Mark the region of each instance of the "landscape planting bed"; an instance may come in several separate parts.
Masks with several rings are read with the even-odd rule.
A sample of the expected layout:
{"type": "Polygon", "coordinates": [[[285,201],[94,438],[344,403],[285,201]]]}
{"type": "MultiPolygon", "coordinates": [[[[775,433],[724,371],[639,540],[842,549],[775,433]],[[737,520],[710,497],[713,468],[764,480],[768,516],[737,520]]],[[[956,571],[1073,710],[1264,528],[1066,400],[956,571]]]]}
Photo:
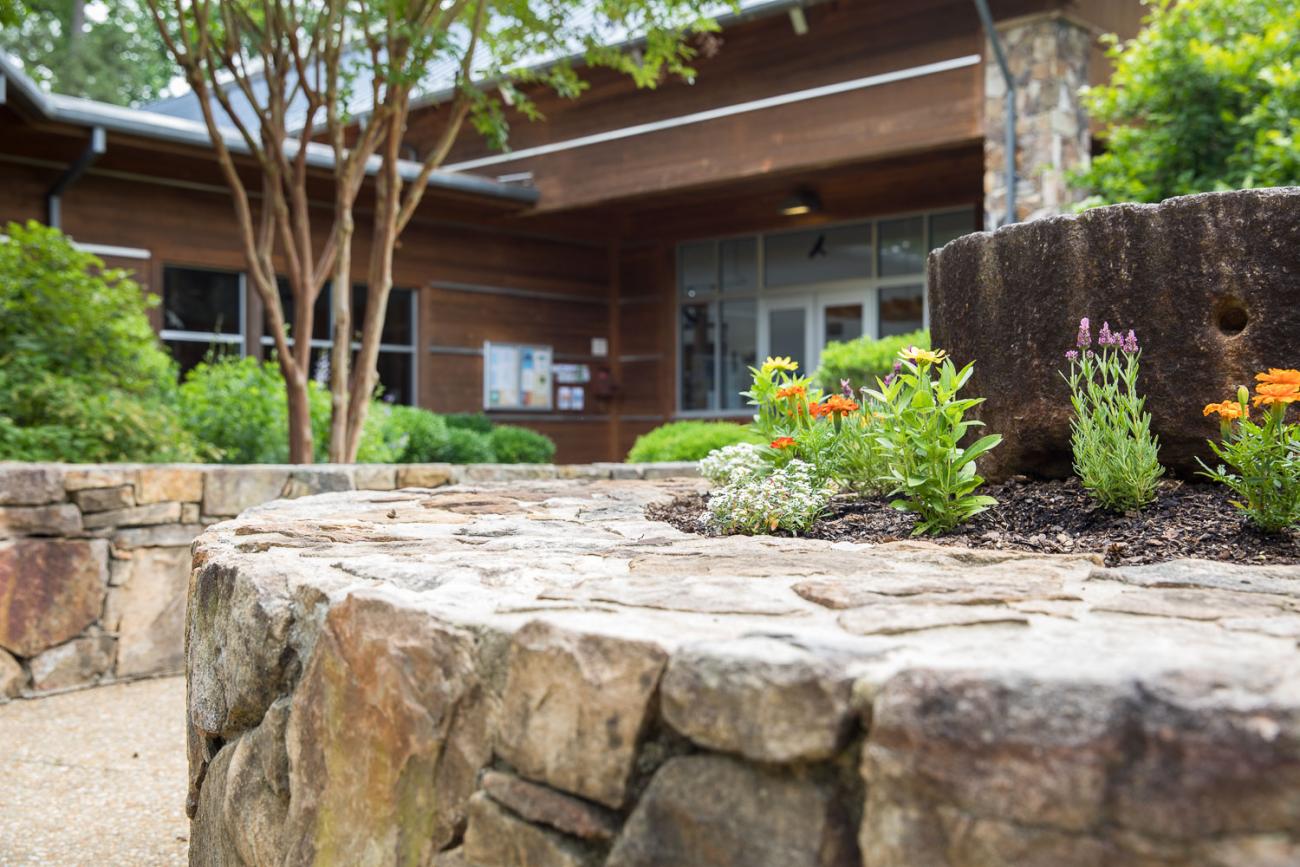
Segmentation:
{"type": "Polygon", "coordinates": [[[1253,566],[1192,560],[1106,569],[1097,555],[1043,555],[906,542],[872,545],[774,537],[703,538],[646,518],[646,509],[704,489],[699,481],[547,481],[335,494],[272,503],[209,529],[196,541],[186,626],[193,863],[432,863],[445,867],[697,865],[740,867],[983,865],[1284,865],[1300,863],[1300,566],[1253,566]]]}
{"type": "MultiPolygon", "coordinates": [[[[925,538],[938,544],[1042,553],[1094,553],[1110,566],[1158,563],[1185,557],[1260,565],[1300,563],[1300,533],[1293,530],[1267,534],[1254,527],[1243,512],[1230,504],[1231,493],[1222,486],[1168,481],[1161,484],[1155,502],[1139,511],[1116,514],[1096,505],[1075,478],[1063,482],[1015,479],[981,489],[999,501],[995,506],[941,536],[925,538]]],[[[917,519],[915,514],[890,508],[888,498],[858,498],[842,496],[833,499],[826,513],[804,536],[817,539],[878,543],[910,538],[917,519]]],[[[651,508],[651,515],[689,533],[716,534],[709,521],[707,495],[694,494],[651,508]]]]}

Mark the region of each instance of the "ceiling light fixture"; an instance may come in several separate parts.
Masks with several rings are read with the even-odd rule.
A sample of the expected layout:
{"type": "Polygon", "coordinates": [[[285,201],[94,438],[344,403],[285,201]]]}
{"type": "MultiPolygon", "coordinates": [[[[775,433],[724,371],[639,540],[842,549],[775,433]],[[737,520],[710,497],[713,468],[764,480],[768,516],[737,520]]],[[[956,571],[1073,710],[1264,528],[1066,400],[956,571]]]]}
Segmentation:
{"type": "Polygon", "coordinates": [[[783,201],[780,207],[780,213],[785,216],[794,216],[820,212],[823,208],[820,198],[816,192],[810,189],[800,189],[783,201]]]}

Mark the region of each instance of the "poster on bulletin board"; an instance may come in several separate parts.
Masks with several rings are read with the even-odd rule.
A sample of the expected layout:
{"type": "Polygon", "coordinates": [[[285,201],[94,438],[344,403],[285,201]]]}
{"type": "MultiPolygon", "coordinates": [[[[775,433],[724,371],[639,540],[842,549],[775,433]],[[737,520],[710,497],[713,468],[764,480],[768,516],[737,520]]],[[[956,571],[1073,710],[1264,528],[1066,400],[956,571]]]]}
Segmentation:
{"type": "Polygon", "coordinates": [[[548,346],[488,342],[484,343],[484,410],[552,410],[552,349],[548,346]]]}

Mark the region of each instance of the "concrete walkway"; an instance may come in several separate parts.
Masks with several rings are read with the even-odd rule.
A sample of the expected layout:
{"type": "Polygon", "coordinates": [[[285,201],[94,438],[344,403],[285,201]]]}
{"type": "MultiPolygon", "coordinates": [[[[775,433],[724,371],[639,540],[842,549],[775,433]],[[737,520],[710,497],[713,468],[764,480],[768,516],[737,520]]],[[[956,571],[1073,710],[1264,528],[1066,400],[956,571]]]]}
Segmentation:
{"type": "Polygon", "coordinates": [[[184,814],[186,779],[184,735],[184,680],[175,677],[89,689],[67,694],[0,705],[0,865],[185,865],[189,824],[184,814]]]}

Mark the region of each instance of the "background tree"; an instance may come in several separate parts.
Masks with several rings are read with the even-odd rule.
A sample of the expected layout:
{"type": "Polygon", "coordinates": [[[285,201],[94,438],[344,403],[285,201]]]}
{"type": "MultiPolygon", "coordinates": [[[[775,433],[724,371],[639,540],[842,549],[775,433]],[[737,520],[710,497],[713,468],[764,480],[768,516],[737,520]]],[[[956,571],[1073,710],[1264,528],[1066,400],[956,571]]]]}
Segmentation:
{"type": "Polygon", "coordinates": [[[276,284],[277,270],[284,270],[292,297],[294,330],[310,335],[315,301],[329,280],[339,290],[333,292],[330,460],[354,461],[377,380],[376,361],[392,281],[393,255],[398,238],[418,208],[431,176],[449,153],[467,120],[495,146],[504,146],[509,132],[503,105],[507,99],[528,118],[540,117],[523,84],[547,87],[572,98],[583,91],[578,62],[625,71],[640,86],[653,87],[668,75],[691,77],[689,34],[717,29],[699,10],[700,0],[472,0],[262,0],[147,0],[159,31],[199,100],[226,181],[231,189],[252,285],[263,299],[288,395],[290,458],[297,463],[311,460],[312,438],[307,387],[311,347],[288,336],[276,284]],[[355,204],[371,157],[376,159],[366,302],[354,367],[350,295],[355,204]],[[444,120],[441,134],[416,161],[403,161],[404,135],[414,98],[437,83],[430,71],[457,69],[452,95],[438,107],[444,120]],[[320,234],[309,210],[307,148],[312,140],[327,141],[335,159],[332,216],[320,234]],[[260,200],[256,207],[222,130],[233,127],[259,168],[260,200]]]}
{"type": "Polygon", "coordinates": [[[1116,70],[1109,85],[1092,89],[1085,99],[1092,116],[1106,124],[1106,152],[1094,158],[1090,167],[1073,180],[1092,195],[1087,205],[1128,201],[1153,202],[1172,196],[1205,191],[1295,184],[1300,183],[1300,0],[1158,0],[1136,39],[1110,47],[1116,70]]]}
{"type": "Polygon", "coordinates": [[[150,101],[164,92],[176,72],[142,0],[28,0],[23,8],[8,0],[0,0],[0,49],[21,59],[32,78],[55,92],[126,105],[150,101]]]}

